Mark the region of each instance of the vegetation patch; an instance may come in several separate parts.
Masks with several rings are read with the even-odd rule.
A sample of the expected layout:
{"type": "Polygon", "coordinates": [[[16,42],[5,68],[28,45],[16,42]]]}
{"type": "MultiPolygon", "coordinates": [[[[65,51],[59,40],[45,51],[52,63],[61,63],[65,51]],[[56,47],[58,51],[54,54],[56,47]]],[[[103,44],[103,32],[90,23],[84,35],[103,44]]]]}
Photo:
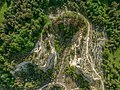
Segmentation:
{"type": "MultiPolygon", "coordinates": [[[[120,73],[119,69],[120,58],[119,60],[120,50],[120,8],[119,1],[117,0],[63,0],[40,0],[42,1],[36,0],[14,0],[11,6],[11,0],[0,0],[0,54],[0,87],[5,88],[12,90],[25,89],[29,89],[29,90],[34,87],[36,87],[41,84],[44,79],[48,78],[50,73],[48,72],[47,74],[42,71],[37,72],[36,70],[35,73],[36,77],[32,82],[32,80],[28,82],[26,81],[20,81],[23,79],[16,78],[12,75],[11,70],[13,70],[15,65],[14,66],[14,62],[16,64],[22,61],[24,57],[26,57],[30,52],[35,45],[40,36],[42,31],[46,30],[45,27],[49,27],[49,23],[51,24],[52,28],[52,30],[50,27],[50,32],[54,34],[55,36],[55,47],[58,52],[61,53],[64,48],[69,46],[72,42],[71,40],[74,35],[78,30],[82,30],[80,27],[86,28],[84,22],[81,18],[79,21],[79,16],[74,13],[67,13],[62,17],[58,17],[57,21],[51,23],[48,17],[49,13],[50,13],[49,10],[56,9],[57,7],[61,8],[65,6],[66,6],[69,11],[79,12],[89,19],[89,20],[94,26],[98,26],[99,32],[104,32],[107,36],[107,41],[104,48],[102,49],[104,50],[103,57],[104,58],[103,62],[103,66],[105,82],[105,86],[107,90],[119,90],[120,88],[120,73]],[[63,20],[67,20],[64,24],[63,20]],[[67,25],[68,20],[71,21],[67,25]],[[43,78],[38,78],[38,76],[43,78]],[[17,85],[15,84],[17,81],[17,85]],[[37,81],[37,85],[36,84],[37,81]]],[[[69,75],[75,80],[81,84],[80,88],[83,88],[88,89],[88,82],[87,82],[79,75],[75,73],[73,68],[68,68],[65,72],[69,75]]],[[[85,31],[83,30],[84,34],[86,34],[85,31]]]]}
{"type": "Polygon", "coordinates": [[[82,75],[79,74],[79,76],[76,72],[75,67],[71,66],[73,67],[67,67],[65,71],[66,73],[66,75],[70,76],[74,81],[75,79],[75,81],[78,86],[80,90],[89,90],[89,82],[88,82],[84,79],[82,75]]]}

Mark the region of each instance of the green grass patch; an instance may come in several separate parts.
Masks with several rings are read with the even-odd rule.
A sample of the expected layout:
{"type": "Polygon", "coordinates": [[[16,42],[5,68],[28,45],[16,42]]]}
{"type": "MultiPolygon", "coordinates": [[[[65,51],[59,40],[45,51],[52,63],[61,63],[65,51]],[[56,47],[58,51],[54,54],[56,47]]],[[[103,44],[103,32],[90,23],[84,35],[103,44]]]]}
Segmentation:
{"type": "Polygon", "coordinates": [[[5,3],[2,7],[0,11],[0,24],[5,20],[4,16],[4,12],[8,11],[7,10],[7,4],[5,3]]]}
{"type": "Polygon", "coordinates": [[[109,52],[109,57],[110,63],[115,65],[115,67],[120,67],[120,63],[119,65],[120,59],[120,47],[119,47],[114,54],[110,53],[109,52]]]}
{"type": "Polygon", "coordinates": [[[120,67],[120,46],[114,53],[110,53],[108,49],[106,56],[107,54],[108,58],[109,59],[103,60],[105,61],[104,66],[105,74],[106,82],[105,83],[107,90],[119,90],[120,88],[120,81],[119,83],[120,79],[120,71],[119,73],[120,67]]]}

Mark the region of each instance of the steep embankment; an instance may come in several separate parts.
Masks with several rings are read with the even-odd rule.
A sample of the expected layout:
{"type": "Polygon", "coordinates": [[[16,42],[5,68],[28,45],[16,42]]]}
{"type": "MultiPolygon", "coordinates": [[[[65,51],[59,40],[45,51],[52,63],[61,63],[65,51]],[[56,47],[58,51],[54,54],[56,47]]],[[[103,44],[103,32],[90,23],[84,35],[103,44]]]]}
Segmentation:
{"type": "Polygon", "coordinates": [[[104,85],[105,83],[106,88],[111,90],[120,88],[119,76],[119,51],[120,41],[119,37],[120,37],[119,31],[120,27],[119,22],[120,21],[119,16],[120,16],[119,9],[120,8],[119,3],[114,2],[107,6],[100,2],[100,0],[40,0],[15,0],[9,8],[7,8],[12,0],[1,0],[0,5],[3,7],[0,12],[1,19],[0,22],[1,23],[0,28],[0,89],[2,88],[14,90],[32,90],[37,89],[45,85],[50,87],[49,82],[53,87],[56,82],[58,86],[64,87],[69,90],[73,90],[77,89],[87,90],[91,89],[104,90],[104,85]],[[104,48],[102,46],[105,42],[107,38],[107,42],[104,48]],[[104,84],[103,83],[103,72],[104,74],[104,84]],[[90,22],[85,18],[86,16],[90,21],[90,22]],[[103,66],[104,70],[101,69],[101,66],[103,66]],[[3,3],[7,2],[7,5],[3,3]],[[5,13],[6,9],[9,9],[5,13]],[[104,55],[102,54],[104,49],[104,55]],[[79,14],[82,13],[83,15],[79,14]]]}
{"type": "MultiPolygon", "coordinates": [[[[58,59],[57,62],[58,62],[60,63],[59,68],[59,72],[55,77],[53,81],[53,82],[50,83],[45,85],[38,90],[41,90],[49,86],[50,85],[55,85],[59,84],[60,86],[65,88],[65,90],[69,90],[72,89],[70,90],[77,88],[77,85],[75,85],[72,87],[67,85],[67,82],[65,80],[66,76],[65,73],[65,69],[66,65],[68,67],[72,66],[77,67],[75,68],[79,71],[78,74],[81,74],[82,73],[84,78],[90,83],[95,83],[95,85],[91,86],[90,84],[90,89],[92,90],[96,89],[97,90],[104,90],[104,86],[103,81],[101,77],[98,73],[95,68],[95,64],[91,56],[90,57],[89,44],[90,40],[89,37],[90,39],[91,26],[87,19],[82,15],[79,13],[72,12],[70,11],[65,11],[67,12],[62,12],[59,14],[55,16],[50,15],[50,19],[54,20],[52,21],[57,21],[58,17],[62,17],[63,15],[64,19],[62,20],[65,20],[65,15],[68,14],[68,15],[73,14],[75,13],[78,17],[82,18],[87,27],[87,32],[86,36],[82,36],[84,35],[82,34],[80,29],[77,33],[80,32],[78,38],[77,36],[75,41],[72,42],[74,43],[70,45],[73,47],[66,47],[66,49],[64,49],[62,53],[61,52],[62,58],[61,56],[57,56],[59,57],[55,59],[51,59],[54,60],[58,59]],[[78,51],[77,48],[81,47],[81,43],[83,43],[83,50],[81,50],[82,54],[80,58],[76,51],[78,51]],[[96,84],[98,84],[97,81],[100,81],[101,82],[100,87],[96,84]],[[74,52],[73,56],[71,55],[70,55],[73,48],[74,52]],[[79,64],[81,65],[77,65],[78,60],[82,60],[78,62],[83,62],[79,64]],[[70,58],[70,62],[68,61],[67,60],[69,54],[70,58]],[[84,42],[82,42],[82,39],[84,39],[84,42]],[[70,66],[67,64],[70,63],[70,66]],[[59,58],[61,61],[59,62],[59,58]],[[72,57],[74,58],[71,58],[72,57]]],[[[45,68],[49,68],[47,67],[49,66],[51,62],[50,62],[48,58],[48,62],[45,63],[48,63],[44,65],[45,68]]],[[[53,46],[51,49],[51,53],[56,51],[54,45],[53,46]]],[[[74,81],[73,81],[69,83],[73,86],[74,81]]],[[[41,47],[42,46],[35,48],[37,49],[41,47]]],[[[51,42],[49,39],[49,43],[51,42]]],[[[68,20],[70,18],[69,16],[68,20]]],[[[54,42],[53,40],[52,44],[54,42]]],[[[58,54],[54,55],[57,57],[56,55],[58,54]]],[[[43,42],[45,41],[40,41],[43,42]]],[[[41,49],[43,49],[42,47],[41,49]]],[[[39,53],[38,51],[37,53],[39,53]]],[[[64,22],[65,24],[65,21],[64,22]]],[[[51,47],[51,44],[50,45],[51,47]]]]}

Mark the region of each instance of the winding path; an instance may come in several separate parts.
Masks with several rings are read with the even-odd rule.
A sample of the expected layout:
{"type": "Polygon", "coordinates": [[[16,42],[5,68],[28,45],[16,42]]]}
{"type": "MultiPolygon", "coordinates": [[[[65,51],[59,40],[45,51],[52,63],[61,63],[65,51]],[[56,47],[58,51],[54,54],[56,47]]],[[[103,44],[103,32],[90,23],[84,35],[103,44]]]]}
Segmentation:
{"type": "Polygon", "coordinates": [[[54,82],[47,84],[40,88],[39,90],[42,90],[50,85],[58,85],[62,87],[64,87],[65,90],[67,90],[67,88],[63,83],[57,82],[54,82]]]}
{"type": "MultiPolygon", "coordinates": [[[[101,77],[97,72],[94,66],[94,64],[92,58],[89,53],[89,40],[90,34],[91,26],[87,19],[82,15],[80,13],[76,13],[81,17],[82,17],[87,25],[87,34],[85,38],[86,45],[85,48],[86,52],[85,50],[86,62],[88,62],[89,63],[91,67],[95,74],[93,75],[92,73],[92,78],[95,80],[100,80],[101,84],[102,90],[104,90],[104,85],[103,81],[101,77]],[[96,79],[94,76],[96,76],[97,75],[96,79]]],[[[65,88],[65,90],[68,90],[64,83],[60,82],[54,82],[47,84],[40,88],[39,90],[42,90],[46,87],[51,84],[54,85],[59,85],[65,88]]],[[[77,66],[76,61],[77,63],[77,58],[75,54],[73,62],[71,64],[77,67],[80,67],[78,66],[77,66]]],[[[60,73],[62,69],[62,65],[60,68],[60,73]]],[[[61,15],[65,13],[63,12],[62,12],[60,16],[63,16],[61,15]]],[[[51,18],[56,19],[56,18],[51,16],[51,18]]],[[[71,13],[71,11],[66,11],[69,13],[71,13]]],[[[75,44],[75,49],[77,47],[75,44]]],[[[63,60],[62,62],[64,62],[63,60]]]]}

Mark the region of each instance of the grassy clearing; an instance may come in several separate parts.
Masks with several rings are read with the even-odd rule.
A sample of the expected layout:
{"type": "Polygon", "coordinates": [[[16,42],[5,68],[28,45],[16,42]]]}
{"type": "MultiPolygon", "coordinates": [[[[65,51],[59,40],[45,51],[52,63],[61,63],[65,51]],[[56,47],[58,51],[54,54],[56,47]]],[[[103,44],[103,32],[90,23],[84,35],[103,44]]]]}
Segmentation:
{"type": "Polygon", "coordinates": [[[2,7],[0,11],[0,24],[4,21],[5,17],[4,19],[4,12],[7,11],[7,4],[5,3],[2,7]]]}
{"type": "Polygon", "coordinates": [[[109,54],[109,59],[108,57],[109,62],[108,65],[113,68],[120,68],[120,63],[119,65],[120,59],[120,47],[119,47],[114,54],[110,53],[109,54]]]}
{"type": "Polygon", "coordinates": [[[120,47],[119,47],[116,52],[115,52],[113,56],[115,60],[114,64],[115,64],[118,69],[120,66],[120,47]]]}
{"type": "Polygon", "coordinates": [[[106,90],[120,90],[120,81],[119,83],[120,79],[120,71],[119,73],[120,67],[120,47],[116,50],[117,51],[113,53],[115,54],[110,53],[109,51],[108,54],[108,60],[106,60],[107,62],[105,65],[106,79],[106,88],[109,88],[106,90]]]}
{"type": "Polygon", "coordinates": [[[113,60],[111,63],[113,63],[113,62],[117,64],[119,64],[119,61],[120,61],[120,47],[116,51],[114,54],[112,54],[110,53],[110,55],[109,55],[109,60],[113,60]],[[115,62],[114,61],[115,61],[115,62]]]}

